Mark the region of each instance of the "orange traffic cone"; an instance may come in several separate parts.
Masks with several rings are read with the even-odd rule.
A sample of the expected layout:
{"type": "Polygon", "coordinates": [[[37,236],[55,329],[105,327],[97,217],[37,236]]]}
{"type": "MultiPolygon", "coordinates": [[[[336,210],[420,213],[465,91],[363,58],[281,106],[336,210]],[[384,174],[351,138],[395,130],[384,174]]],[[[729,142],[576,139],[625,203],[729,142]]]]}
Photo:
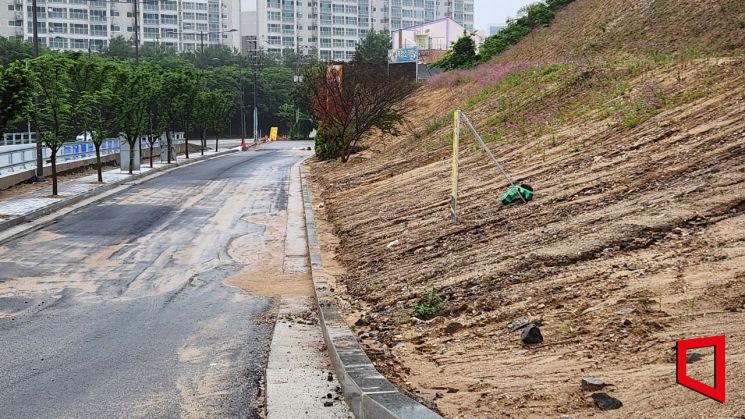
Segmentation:
{"type": "Polygon", "coordinates": [[[245,141],[245,139],[242,139],[241,144],[241,149],[242,151],[246,151],[248,150],[248,146],[245,141]]]}

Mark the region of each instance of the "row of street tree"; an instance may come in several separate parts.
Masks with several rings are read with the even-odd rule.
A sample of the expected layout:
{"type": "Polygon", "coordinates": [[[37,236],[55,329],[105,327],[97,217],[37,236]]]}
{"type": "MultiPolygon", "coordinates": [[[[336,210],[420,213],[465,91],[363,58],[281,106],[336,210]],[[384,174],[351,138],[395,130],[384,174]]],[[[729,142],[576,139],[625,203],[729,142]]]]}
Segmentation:
{"type": "Polygon", "coordinates": [[[300,116],[307,121],[309,112],[298,100],[294,78],[302,62],[298,56],[289,53],[282,58],[259,54],[248,59],[224,47],[210,47],[197,53],[181,54],[158,48],[143,49],[140,57],[135,57],[133,45],[122,38],[113,40],[109,48],[99,54],[43,50],[39,57],[31,58],[30,44],[0,37],[0,135],[21,123],[30,122],[44,144],[51,152],[53,191],[57,193],[56,155],[65,142],[74,140],[80,132],[89,132],[96,150],[99,182],[101,178],[100,147],[105,138],[122,137],[132,150],[141,146],[137,143],[144,137],[151,145],[150,161],[152,166],[152,145],[165,133],[170,146],[172,133],[182,131],[193,138],[197,136],[204,151],[209,132],[215,136],[215,148],[219,148],[219,136],[226,131],[241,109],[246,110],[246,119],[251,118],[254,90],[258,99],[257,107],[264,132],[270,126],[278,126],[284,130],[295,129],[300,116]]]}
{"type": "MultiPolygon", "coordinates": [[[[172,131],[200,132],[203,145],[207,129],[218,135],[236,110],[236,89],[225,88],[224,81],[215,83],[222,72],[202,71],[186,66],[168,68],[149,61],[136,66],[133,62],[107,59],[98,55],[50,53],[34,59],[17,60],[3,70],[3,112],[5,125],[20,120],[30,121],[43,144],[50,150],[53,182],[53,194],[57,194],[56,156],[61,147],[81,132],[90,133],[96,152],[99,181],[102,181],[100,158],[100,146],[106,138],[123,136],[132,151],[138,148],[142,136],[151,144],[150,161],[152,166],[152,144],[165,133],[170,142],[172,131]]],[[[134,165],[134,153],[130,153],[130,173],[134,165]]]]}
{"type": "MultiPolygon", "coordinates": [[[[219,148],[219,136],[224,132],[239,109],[250,118],[254,96],[259,98],[256,104],[264,133],[271,126],[277,126],[293,138],[306,138],[312,129],[317,128],[316,150],[320,159],[339,159],[345,162],[366,135],[376,131],[395,134],[404,121],[407,108],[405,101],[418,87],[416,81],[389,72],[386,64],[390,38],[383,32],[372,32],[358,44],[354,61],[335,67],[289,50],[276,57],[260,53],[250,57],[244,57],[224,47],[210,47],[194,53],[177,54],[157,47],[143,48],[137,56],[131,42],[116,37],[101,54],[43,51],[38,58],[30,58],[30,46],[24,42],[0,38],[0,134],[20,123],[30,121],[44,145],[51,150],[53,190],[57,195],[56,156],[63,144],[82,132],[90,133],[96,151],[99,182],[101,179],[100,148],[105,138],[122,137],[133,151],[144,136],[150,144],[152,166],[152,145],[165,133],[170,150],[172,132],[183,131],[187,136],[187,159],[189,137],[199,136],[202,152],[206,146],[208,132],[215,136],[215,149],[219,148]]],[[[134,153],[130,153],[130,173],[133,166],[134,153]]],[[[248,125],[243,117],[243,129],[248,125]]]]}

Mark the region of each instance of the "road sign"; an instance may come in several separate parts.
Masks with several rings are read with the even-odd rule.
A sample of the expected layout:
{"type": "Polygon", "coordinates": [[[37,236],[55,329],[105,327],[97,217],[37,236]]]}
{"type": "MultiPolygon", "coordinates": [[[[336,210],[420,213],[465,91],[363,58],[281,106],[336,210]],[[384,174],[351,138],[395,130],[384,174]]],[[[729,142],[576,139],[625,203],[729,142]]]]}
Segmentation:
{"type": "Polygon", "coordinates": [[[389,50],[388,55],[388,62],[392,64],[408,63],[413,62],[417,62],[419,59],[419,47],[411,47],[409,48],[397,49],[393,49],[389,50]]]}
{"type": "Polygon", "coordinates": [[[270,131],[269,140],[272,141],[276,141],[278,137],[278,127],[271,127],[270,131]]]}

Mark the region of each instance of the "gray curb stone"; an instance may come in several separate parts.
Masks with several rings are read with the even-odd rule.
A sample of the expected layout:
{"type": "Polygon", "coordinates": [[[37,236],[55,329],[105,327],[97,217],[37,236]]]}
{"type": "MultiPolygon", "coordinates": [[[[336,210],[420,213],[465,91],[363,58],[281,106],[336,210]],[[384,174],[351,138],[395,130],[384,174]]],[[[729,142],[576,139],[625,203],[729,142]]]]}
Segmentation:
{"type": "MultiPolygon", "coordinates": [[[[22,215],[0,223],[0,232],[4,231],[22,224],[27,223],[66,207],[74,205],[89,198],[93,197],[125,184],[139,180],[151,176],[158,176],[166,172],[221,156],[237,152],[239,150],[228,150],[207,156],[200,156],[191,158],[186,162],[158,168],[144,173],[136,174],[128,178],[109,183],[84,193],[67,198],[22,215]]],[[[11,236],[0,239],[0,244],[50,224],[57,220],[51,220],[43,225],[34,226],[11,236]]],[[[93,205],[98,200],[93,200],[85,206],[93,205]]]]}
{"type": "Polygon", "coordinates": [[[441,416],[398,391],[394,385],[378,372],[358,342],[352,331],[345,323],[326,280],[312,206],[310,191],[303,168],[301,166],[301,182],[307,232],[309,256],[311,263],[311,271],[319,313],[320,322],[330,357],[343,391],[344,398],[357,419],[435,419],[441,416]]]}

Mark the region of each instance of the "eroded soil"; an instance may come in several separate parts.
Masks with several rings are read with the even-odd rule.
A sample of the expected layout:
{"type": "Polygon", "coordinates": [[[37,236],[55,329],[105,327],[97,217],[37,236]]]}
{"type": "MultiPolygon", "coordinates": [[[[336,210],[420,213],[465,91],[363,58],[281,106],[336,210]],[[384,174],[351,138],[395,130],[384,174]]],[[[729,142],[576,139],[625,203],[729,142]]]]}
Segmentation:
{"type": "MultiPolygon", "coordinates": [[[[319,222],[327,266],[337,264],[337,291],[359,338],[381,371],[401,387],[450,418],[595,416],[601,413],[579,383],[584,377],[599,377],[614,385],[603,390],[623,401],[623,408],[605,415],[612,417],[740,417],[745,415],[745,298],[745,79],[741,59],[714,64],[726,68],[701,97],[665,109],[635,128],[621,128],[598,115],[567,121],[555,132],[572,140],[552,146],[550,136],[512,139],[490,145],[517,178],[528,182],[538,191],[533,203],[505,208],[498,199],[507,186],[482,154],[466,150],[461,167],[460,220],[456,225],[448,221],[449,149],[421,148],[427,137],[423,127],[456,103],[441,100],[452,92],[427,90],[418,97],[423,106],[411,116],[417,135],[377,139],[368,151],[346,163],[311,163],[319,222]],[[728,401],[722,405],[675,384],[676,340],[723,334],[727,336],[728,401]],[[431,321],[412,320],[412,307],[433,289],[447,302],[443,310],[431,321]],[[508,332],[506,324],[522,315],[541,325],[544,343],[523,346],[519,332],[508,332]]],[[[702,351],[703,359],[691,365],[693,377],[711,380],[713,354],[702,351]]],[[[486,120],[496,105],[494,101],[475,108],[469,115],[476,121],[486,120]]],[[[661,85],[673,77],[671,73],[658,75],[661,85]]],[[[685,84],[690,87],[704,79],[692,77],[685,84]]]]}

